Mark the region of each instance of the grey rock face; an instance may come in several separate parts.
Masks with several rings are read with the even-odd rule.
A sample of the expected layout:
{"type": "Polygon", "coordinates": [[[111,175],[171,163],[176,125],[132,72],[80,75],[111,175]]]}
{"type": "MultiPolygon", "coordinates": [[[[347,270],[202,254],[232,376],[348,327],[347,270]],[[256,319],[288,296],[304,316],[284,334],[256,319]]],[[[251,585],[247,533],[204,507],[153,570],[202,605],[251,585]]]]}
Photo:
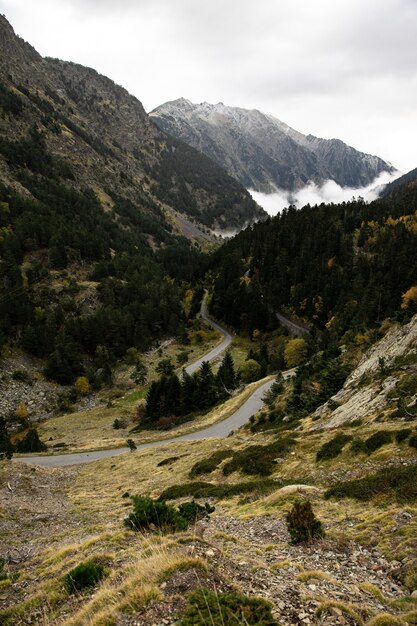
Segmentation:
{"type": "Polygon", "coordinates": [[[149,114],[160,128],[201,151],[222,166],[246,187],[266,193],[272,192],[277,188],[292,190],[301,188],[311,181],[319,184],[331,179],[342,186],[359,187],[369,184],[383,171],[394,171],[393,167],[378,157],[360,152],[337,139],[326,140],[309,135],[305,136],[274,117],[256,110],[228,107],[221,103],[214,105],[206,103],[196,104],[181,98],[158,107],[149,114]]]}

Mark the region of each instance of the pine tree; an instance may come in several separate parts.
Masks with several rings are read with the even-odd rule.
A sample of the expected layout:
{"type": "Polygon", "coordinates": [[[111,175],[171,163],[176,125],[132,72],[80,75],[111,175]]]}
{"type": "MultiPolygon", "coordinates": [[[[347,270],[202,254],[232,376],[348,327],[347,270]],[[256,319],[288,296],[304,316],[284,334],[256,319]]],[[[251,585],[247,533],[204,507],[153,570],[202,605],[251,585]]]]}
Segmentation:
{"type": "Polygon", "coordinates": [[[226,392],[230,390],[235,389],[237,385],[237,378],[235,370],[233,358],[232,357],[230,351],[227,351],[224,357],[217,373],[217,377],[219,384],[221,392],[225,390],[226,392]]]}

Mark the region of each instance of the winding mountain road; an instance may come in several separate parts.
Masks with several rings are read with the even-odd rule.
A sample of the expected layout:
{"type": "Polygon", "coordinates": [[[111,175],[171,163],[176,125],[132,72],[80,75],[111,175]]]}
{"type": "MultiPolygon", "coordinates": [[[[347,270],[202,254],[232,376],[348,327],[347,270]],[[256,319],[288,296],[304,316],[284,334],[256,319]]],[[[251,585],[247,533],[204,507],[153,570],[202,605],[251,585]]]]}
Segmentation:
{"type": "MultiPolygon", "coordinates": [[[[259,410],[264,404],[262,398],[272,385],[275,379],[270,379],[260,386],[254,392],[242,405],[238,410],[227,418],[210,426],[194,432],[171,438],[137,445],[137,451],[183,441],[199,440],[207,438],[218,438],[227,437],[230,433],[248,422],[249,418],[259,410]]],[[[77,465],[92,462],[104,458],[116,456],[127,452],[130,448],[124,447],[122,448],[48,456],[23,456],[15,457],[15,461],[22,461],[44,467],[61,467],[71,465],[77,465]]],[[[203,361],[211,361],[219,356],[231,343],[232,337],[228,331],[209,318],[206,305],[203,300],[201,311],[201,315],[204,320],[223,334],[224,338],[220,344],[201,358],[187,367],[186,371],[191,374],[199,368],[203,361]]],[[[292,377],[293,371],[284,373],[284,378],[292,377]]]]}

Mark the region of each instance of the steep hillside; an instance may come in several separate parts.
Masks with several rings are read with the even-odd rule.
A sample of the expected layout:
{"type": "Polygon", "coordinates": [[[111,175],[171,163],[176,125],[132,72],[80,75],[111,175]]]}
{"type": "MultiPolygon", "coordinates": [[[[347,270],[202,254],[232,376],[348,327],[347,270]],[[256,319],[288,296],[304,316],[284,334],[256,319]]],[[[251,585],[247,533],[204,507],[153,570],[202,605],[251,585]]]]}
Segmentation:
{"type": "Polygon", "coordinates": [[[0,499],[3,509],[0,554],[5,556],[0,585],[0,620],[7,626],[47,623],[51,626],[113,626],[163,624],[173,626],[232,624],[242,615],[250,626],[295,625],[405,626],[416,623],[417,549],[416,469],[417,465],[417,417],[402,410],[417,400],[416,343],[417,315],[406,327],[393,326],[364,356],[345,384],[346,402],[351,401],[367,383],[388,391],[388,380],[395,380],[395,395],[387,393],[383,404],[355,415],[357,419],[330,424],[327,416],[316,412],[301,419],[276,419],[280,405],[288,399],[292,382],[288,381],[269,409],[253,417],[248,425],[224,439],[175,442],[77,467],[46,469],[0,460],[0,499]],[[291,540],[286,519],[295,502],[309,500],[326,536],[299,543],[291,540]],[[68,574],[84,563],[103,569],[101,576],[74,594],[68,584],[68,574]],[[209,504],[201,518],[173,529],[186,500],[189,508],[209,504]],[[149,507],[146,511],[153,519],[137,516],[138,532],[123,521],[140,501],[149,507]],[[150,497],[155,498],[158,515],[153,515],[150,497]]]}
{"type": "Polygon", "coordinates": [[[169,211],[175,209],[211,227],[240,227],[246,222],[258,218],[262,213],[245,191],[209,160],[183,144],[162,133],[150,120],[139,101],[113,82],[89,68],[53,59],[44,59],[28,44],[16,36],[5,18],[0,18],[1,35],[0,92],[3,113],[0,131],[3,138],[2,151],[1,180],[8,184],[16,181],[15,165],[23,165],[30,169],[40,169],[23,152],[35,126],[42,137],[47,151],[65,165],[67,174],[72,171],[73,187],[88,187],[105,198],[103,204],[111,207],[119,194],[136,203],[140,212],[169,211]],[[10,154],[10,141],[18,142],[19,156],[10,154]]]}
{"type": "Polygon", "coordinates": [[[396,316],[404,318],[416,310],[417,267],[415,257],[417,230],[417,189],[412,186],[404,186],[391,196],[366,204],[361,200],[337,205],[307,206],[298,211],[292,207],[266,222],[244,231],[213,254],[211,268],[214,276],[213,313],[235,327],[250,333],[257,329],[266,329],[276,324],[275,311],[280,311],[299,318],[322,332],[324,341],[344,337],[349,342],[371,327],[377,327],[385,317],[396,316]]]}
{"type": "Polygon", "coordinates": [[[184,334],[187,316],[182,305],[183,295],[201,260],[201,245],[214,239],[211,229],[237,228],[264,215],[246,191],[208,158],[162,132],[150,120],[139,101],[109,79],[88,68],[59,60],[44,59],[28,44],[15,35],[8,21],[0,16],[0,346],[4,358],[2,372],[9,385],[14,371],[23,370],[35,385],[34,392],[21,398],[22,402],[44,393],[53,399],[63,390],[37,387],[41,369],[47,377],[63,385],[72,384],[78,376],[87,376],[91,385],[110,384],[113,365],[132,346],[142,352],[164,337],[184,334]],[[17,348],[30,355],[14,353],[17,348]]]}
{"type": "Polygon", "coordinates": [[[398,178],[387,185],[386,185],[381,194],[382,197],[386,197],[395,194],[396,190],[403,194],[405,188],[409,188],[411,190],[416,187],[417,183],[417,167],[409,172],[398,178]]]}
{"type": "Polygon", "coordinates": [[[278,188],[296,190],[312,181],[319,184],[331,179],[342,186],[359,187],[369,184],[383,171],[394,171],[393,167],[378,157],[362,153],[336,139],[326,140],[309,135],[305,136],[274,117],[256,110],[228,107],[220,103],[215,105],[204,103],[196,105],[182,98],[157,107],[150,115],[163,130],[195,147],[221,165],[247,188],[268,193],[278,188]]]}

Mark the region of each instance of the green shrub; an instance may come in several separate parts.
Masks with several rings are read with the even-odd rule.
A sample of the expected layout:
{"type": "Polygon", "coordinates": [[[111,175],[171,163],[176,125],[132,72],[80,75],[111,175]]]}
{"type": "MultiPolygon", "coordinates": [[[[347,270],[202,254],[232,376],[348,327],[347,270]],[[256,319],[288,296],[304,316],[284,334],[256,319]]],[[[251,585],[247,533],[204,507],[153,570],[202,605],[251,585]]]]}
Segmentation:
{"type": "Polygon", "coordinates": [[[177,508],[172,505],[168,505],[163,499],[155,500],[146,496],[132,496],[133,510],[124,521],[125,525],[135,531],[148,529],[152,526],[167,531],[182,531],[187,529],[189,523],[208,516],[215,510],[209,504],[201,505],[195,502],[186,502],[182,504],[177,508]]]}
{"type": "Polygon", "coordinates": [[[350,446],[350,451],[354,454],[366,453],[369,451],[368,450],[364,441],[359,438],[355,438],[352,442],[350,446]]]}
{"type": "Polygon", "coordinates": [[[324,538],[325,534],[322,524],[314,515],[310,501],[306,500],[307,501],[299,501],[295,502],[293,507],[286,516],[287,528],[291,538],[291,543],[295,544],[309,542],[315,539],[319,539],[324,538]]]}
{"type": "Polygon", "coordinates": [[[213,472],[223,460],[230,457],[234,454],[232,450],[220,450],[215,452],[209,457],[198,462],[194,464],[190,471],[189,476],[192,478],[199,475],[203,474],[207,474],[213,472]]]}
{"type": "Polygon", "coordinates": [[[409,439],[409,446],[414,448],[417,449],[417,433],[415,433],[411,435],[409,439]]]}
{"type": "Polygon", "coordinates": [[[223,475],[229,475],[235,471],[239,471],[244,474],[249,475],[269,476],[273,471],[275,466],[275,459],[280,456],[284,456],[295,443],[295,439],[290,437],[279,439],[271,444],[262,446],[263,445],[250,446],[241,451],[235,452],[232,459],[223,466],[223,475]]]}
{"type": "Polygon", "coordinates": [[[193,500],[194,501],[185,502],[179,505],[178,510],[179,514],[185,519],[189,522],[194,522],[200,519],[207,518],[210,514],[214,512],[215,508],[207,503],[203,505],[199,504],[193,500]]]}
{"type": "Polygon", "coordinates": [[[365,443],[368,454],[371,454],[382,446],[392,442],[392,432],[388,431],[377,431],[364,441],[365,443]]]}
{"type": "Polygon", "coordinates": [[[187,529],[188,525],[187,521],[182,517],[174,506],[168,505],[165,502],[156,500],[145,496],[132,496],[133,506],[133,510],[124,521],[125,526],[135,531],[149,529],[152,525],[158,528],[165,530],[179,531],[187,529]]]}
{"type": "Polygon", "coordinates": [[[396,385],[396,389],[403,395],[407,396],[411,396],[417,393],[417,374],[408,375],[403,377],[396,385]]]}
{"type": "Polygon", "coordinates": [[[251,482],[244,482],[233,484],[216,484],[197,481],[178,485],[174,485],[164,490],[159,497],[159,500],[164,501],[172,500],[188,496],[192,496],[196,498],[212,497],[217,498],[223,498],[252,493],[257,493],[260,495],[266,495],[278,487],[276,481],[263,479],[251,482]]]}
{"type": "Polygon", "coordinates": [[[181,626],[200,626],[205,623],[214,626],[238,626],[243,624],[247,626],[277,626],[277,622],[273,617],[271,611],[271,605],[263,599],[245,596],[234,592],[224,593],[213,592],[206,589],[198,589],[187,596],[187,607],[184,615],[177,624],[181,626]]]}
{"type": "Polygon", "coordinates": [[[88,560],[88,561],[81,563],[65,575],[64,584],[68,593],[74,593],[81,590],[95,586],[106,574],[104,566],[99,562],[92,560],[88,560]]]}
{"type": "Polygon", "coordinates": [[[406,501],[413,501],[417,496],[416,465],[398,466],[384,468],[375,473],[360,479],[352,480],[338,483],[325,492],[325,497],[346,498],[352,498],[363,501],[367,501],[378,495],[383,494],[392,493],[399,502],[406,501]]]}
{"type": "Polygon", "coordinates": [[[316,461],[329,460],[337,457],[341,452],[346,443],[352,440],[351,436],[343,434],[338,434],[332,439],[321,446],[316,455],[316,461]]]}
{"type": "Polygon", "coordinates": [[[395,435],[395,439],[397,443],[400,443],[406,440],[409,436],[411,434],[412,430],[408,428],[404,429],[402,429],[398,431],[396,431],[395,435]]]}

